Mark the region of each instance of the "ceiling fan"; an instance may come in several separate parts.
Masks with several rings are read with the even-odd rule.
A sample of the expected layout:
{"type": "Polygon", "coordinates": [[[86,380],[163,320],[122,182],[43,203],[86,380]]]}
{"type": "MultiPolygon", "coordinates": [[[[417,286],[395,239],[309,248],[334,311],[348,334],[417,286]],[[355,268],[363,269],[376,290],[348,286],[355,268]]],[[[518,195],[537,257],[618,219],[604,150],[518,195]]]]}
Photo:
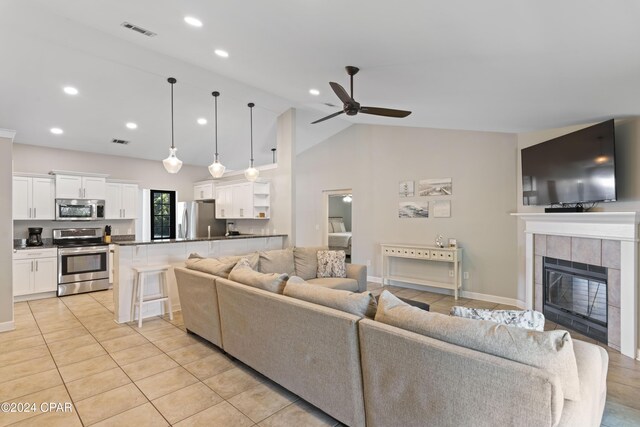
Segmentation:
{"type": "Polygon", "coordinates": [[[403,118],[411,114],[411,111],[374,107],[361,106],[353,97],[353,77],[358,73],[359,68],[352,66],[344,67],[350,77],[350,88],[351,92],[350,96],[341,85],[335,82],[331,82],[329,83],[334,92],[343,103],[343,110],[312,122],[314,124],[330,119],[344,113],[350,116],[353,116],[361,113],[388,117],[403,118]]]}

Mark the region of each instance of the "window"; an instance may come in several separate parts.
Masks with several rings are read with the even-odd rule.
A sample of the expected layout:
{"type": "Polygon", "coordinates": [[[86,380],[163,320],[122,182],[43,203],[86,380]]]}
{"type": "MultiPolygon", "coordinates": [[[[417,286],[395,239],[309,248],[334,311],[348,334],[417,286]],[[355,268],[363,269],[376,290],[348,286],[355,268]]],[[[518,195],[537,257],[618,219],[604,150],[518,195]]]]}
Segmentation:
{"type": "Polygon", "coordinates": [[[151,231],[150,235],[152,240],[159,239],[175,239],[175,214],[176,210],[175,197],[175,191],[150,190],[151,208],[151,231]]]}

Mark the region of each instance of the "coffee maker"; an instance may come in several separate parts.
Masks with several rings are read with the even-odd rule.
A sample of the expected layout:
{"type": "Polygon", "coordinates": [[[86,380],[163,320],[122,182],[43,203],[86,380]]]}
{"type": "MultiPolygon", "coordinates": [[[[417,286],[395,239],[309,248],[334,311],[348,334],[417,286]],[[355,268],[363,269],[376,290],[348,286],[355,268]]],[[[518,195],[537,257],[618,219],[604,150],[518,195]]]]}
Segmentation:
{"type": "Polygon", "coordinates": [[[43,244],[41,236],[42,231],[42,227],[30,227],[29,229],[28,227],[29,236],[27,240],[27,246],[42,246],[43,244]]]}

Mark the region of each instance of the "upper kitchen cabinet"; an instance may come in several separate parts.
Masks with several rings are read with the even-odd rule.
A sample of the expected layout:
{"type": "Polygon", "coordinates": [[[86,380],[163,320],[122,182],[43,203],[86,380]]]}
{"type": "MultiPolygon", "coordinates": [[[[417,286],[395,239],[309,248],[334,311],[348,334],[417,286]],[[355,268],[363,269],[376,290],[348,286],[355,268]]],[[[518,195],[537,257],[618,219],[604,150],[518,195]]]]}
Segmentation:
{"type": "Polygon", "coordinates": [[[194,184],[194,197],[193,195],[194,200],[210,200],[215,198],[215,187],[216,189],[215,182],[212,180],[198,182],[194,184]]]}
{"type": "Polygon", "coordinates": [[[137,219],[137,209],[139,193],[139,188],[137,184],[113,182],[106,182],[105,214],[105,219],[137,219]]]}
{"type": "Polygon", "coordinates": [[[243,182],[234,184],[220,185],[216,188],[216,218],[221,219],[270,219],[270,186],[268,182],[243,182]]]}
{"type": "Polygon", "coordinates": [[[54,206],[55,190],[54,180],[50,177],[26,176],[13,176],[13,220],[20,220],[38,219],[47,220],[53,220],[55,215],[55,210],[54,206]]]}
{"type": "Polygon", "coordinates": [[[93,199],[104,200],[106,197],[106,175],[94,174],[96,175],[62,173],[64,174],[55,173],[56,193],[56,198],[61,199],[93,199]]]}

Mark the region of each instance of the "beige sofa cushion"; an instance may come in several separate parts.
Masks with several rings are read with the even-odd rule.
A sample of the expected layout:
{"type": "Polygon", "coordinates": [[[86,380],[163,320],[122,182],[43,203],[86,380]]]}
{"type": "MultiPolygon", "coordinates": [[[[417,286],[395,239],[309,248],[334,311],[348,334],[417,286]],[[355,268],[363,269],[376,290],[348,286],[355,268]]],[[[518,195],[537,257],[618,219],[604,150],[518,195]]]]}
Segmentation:
{"type": "Polygon", "coordinates": [[[343,290],[338,290],[315,285],[305,282],[301,277],[293,276],[288,280],[284,290],[284,295],[294,298],[317,304],[332,308],[363,317],[374,318],[376,313],[377,305],[376,300],[370,292],[356,293],[343,290]]]}
{"type": "Polygon", "coordinates": [[[580,401],[580,386],[576,358],[574,353],[572,340],[568,332],[559,330],[546,332],[540,332],[502,325],[487,321],[453,317],[425,311],[405,303],[387,291],[383,291],[379,299],[375,320],[433,338],[515,361],[539,368],[556,375],[560,380],[565,399],[580,401]]]}
{"type": "Polygon", "coordinates": [[[264,251],[259,252],[259,266],[258,270],[262,273],[277,273],[279,274],[284,273],[290,276],[295,275],[295,267],[293,251],[291,248],[286,248],[288,249],[264,251]]]}
{"type": "Polygon", "coordinates": [[[217,258],[205,258],[195,253],[190,255],[185,264],[187,268],[225,278],[228,278],[231,271],[241,258],[246,258],[253,269],[257,267],[259,258],[257,252],[244,256],[232,256],[217,258]]]}
{"type": "Polygon", "coordinates": [[[282,294],[286,282],[288,278],[288,274],[266,273],[261,273],[256,271],[251,268],[249,261],[245,259],[241,259],[231,271],[229,275],[229,280],[275,293],[282,294]]]}
{"type": "Polygon", "coordinates": [[[313,279],[317,277],[317,269],[318,265],[317,254],[318,250],[327,250],[327,247],[297,247],[293,249],[295,268],[295,274],[305,280],[313,279]]]}
{"type": "Polygon", "coordinates": [[[357,280],[348,278],[316,278],[307,280],[308,283],[315,285],[322,286],[328,288],[342,290],[346,290],[356,292],[359,290],[357,280]]]}

